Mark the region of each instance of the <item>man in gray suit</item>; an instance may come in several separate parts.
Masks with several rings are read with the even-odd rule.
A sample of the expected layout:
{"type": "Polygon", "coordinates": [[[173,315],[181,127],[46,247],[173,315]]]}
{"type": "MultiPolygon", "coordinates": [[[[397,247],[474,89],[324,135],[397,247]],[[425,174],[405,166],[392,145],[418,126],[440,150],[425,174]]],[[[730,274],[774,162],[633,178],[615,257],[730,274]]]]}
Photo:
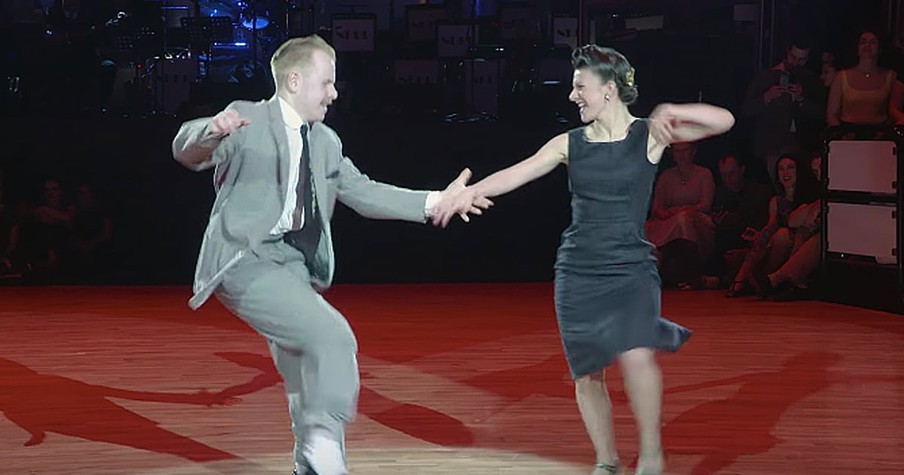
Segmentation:
{"type": "Polygon", "coordinates": [[[216,167],[214,175],[217,194],[203,240],[195,276],[194,295],[188,304],[195,310],[213,294],[237,316],[267,339],[276,367],[284,379],[295,440],[295,461],[298,474],[345,475],[344,427],[355,414],[359,386],[355,338],[345,318],[317,293],[331,285],[334,263],[329,221],[337,199],[365,217],[446,224],[438,218],[456,212],[467,222],[467,212],[478,214],[492,203],[483,200],[453,209],[454,200],[464,188],[470,173],[467,169],[443,191],[412,191],[372,181],[343,156],[339,136],[322,122],[329,105],[339,96],[335,88],[335,52],[323,39],[313,36],[288,40],[272,55],[271,66],[276,84],[276,97],[260,103],[237,101],[213,117],[184,122],[173,143],[174,158],[193,171],[216,167]]]}

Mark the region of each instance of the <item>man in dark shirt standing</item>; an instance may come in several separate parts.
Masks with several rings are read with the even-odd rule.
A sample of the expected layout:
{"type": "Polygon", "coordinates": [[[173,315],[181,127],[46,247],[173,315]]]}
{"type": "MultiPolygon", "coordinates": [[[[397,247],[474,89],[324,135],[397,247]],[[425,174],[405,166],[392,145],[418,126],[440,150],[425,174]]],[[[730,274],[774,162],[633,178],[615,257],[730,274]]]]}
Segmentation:
{"type": "Polygon", "coordinates": [[[768,175],[771,186],[775,186],[775,165],[781,153],[798,153],[811,147],[819,140],[819,133],[825,121],[825,91],[817,76],[805,68],[810,51],[809,44],[797,38],[787,49],[786,57],[776,65],[755,75],[749,86],[744,103],[744,116],[751,119],[752,154],[757,168],[755,175],[762,180],[768,175]]]}

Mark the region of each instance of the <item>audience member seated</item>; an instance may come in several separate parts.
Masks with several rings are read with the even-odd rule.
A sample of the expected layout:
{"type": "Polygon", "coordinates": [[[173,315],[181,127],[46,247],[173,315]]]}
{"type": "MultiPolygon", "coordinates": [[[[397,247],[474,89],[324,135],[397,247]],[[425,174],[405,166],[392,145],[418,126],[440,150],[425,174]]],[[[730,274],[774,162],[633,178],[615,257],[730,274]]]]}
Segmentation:
{"type": "Polygon", "coordinates": [[[810,169],[820,189],[824,190],[826,188],[825,185],[822,174],[822,156],[818,154],[812,157],[810,161],[810,169]]]}
{"type": "Polygon", "coordinates": [[[16,221],[14,211],[12,207],[7,201],[5,186],[5,176],[3,170],[0,168],[0,277],[8,276],[15,272],[11,256],[11,252],[15,245],[15,239],[14,232],[16,221]]]}
{"type": "Polygon", "coordinates": [[[743,236],[751,242],[751,249],[747,254],[728,292],[729,297],[752,294],[757,291],[764,296],[771,294],[775,286],[767,284],[765,276],[778,270],[788,261],[794,251],[799,249],[813,235],[812,222],[812,203],[818,203],[819,187],[808,166],[799,168],[797,162],[792,156],[786,154],[781,157],[776,165],[779,182],[782,191],[771,199],[769,205],[769,216],[767,224],[759,231],[748,227],[743,236]]]}
{"type": "Polygon", "coordinates": [[[701,281],[702,264],[712,250],[713,234],[713,223],[708,213],[714,196],[714,181],[710,170],[694,163],[696,148],[694,144],[680,143],[672,146],[671,153],[676,166],[666,169],[658,178],[654,189],[651,217],[646,224],[646,237],[656,248],[660,257],[660,269],[664,285],[686,289],[709,285],[701,281]]]}
{"type": "Polygon", "coordinates": [[[879,48],[879,40],[877,35],[869,30],[860,35],[858,45],[858,54],[859,60],[856,66],[837,72],[830,89],[826,110],[827,122],[829,126],[846,125],[859,125],[880,126],[902,121],[902,115],[899,104],[892,100],[893,94],[899,98],[901,85],[894,70],[883,68],[878,64],[879,48]]]}
{"type": "Polygon", "coordinates": [[[830,89],[836,75],[837,71],[834,54],[827,51],[822,53],[822,58],[820,79],[822,82],[827,92],[830,89]]]}
{"type": "Polygon", "coordinates": [[[106,263],[113,230],[111,221],[103,209],[98,203],[93,190],[88,184],[81,184],[76,191],[74,212],[67,241],[67,251],[64,257],[63,262],[68,278],[83,283],[96,280],[106,263]]]}
{"type": "MultiPolygon", "coordinates": [[[[818,199],[812,203],[798,207],[789,217],[789,228],[795,230],[794,241],[790,256],[786,262],[774,272],[759,277],[759,286],[764,295],[775,294],[773,299],[780,301],[803,300],[811,297],[809,281],[811,276],[818,266],[820,261],[821,231],[821,200],[818,199]]],[[[817,155],[810,160],[810,168],[819,185],[821,191],[825,189],[822,181],[821,156],[817,155]]]]}
{"type": "Polygon", "coordinates": [[[728,283],[737,273],[750,245],[742,236],[747,228],[760,229],[768,222],[769,206],[773,194],[771,187],[745,177],[746,167],[740,163],[734,155],[727,155],[718,162],[720,181],[716,188],[711,214],[714,225],[714,252],[708,270],[711,274],[717,275],[720,282],[728,283]]]}
{"type": "Polygon", "coordinates": [[[17,242],[12,256],[21,260],[23,266],[28,272],[30,278],[40,281],[52,280],[58,277],[59,263],[59,258],[74,212],[74,208],[64,204],[62,188],[57,180],[49,179],[43,182],[41,203],[17,227],[17,242]]]}
{"type": "Polygon", "coordinates": [[[751,134],[752,155],[755,160],[756,168],[749,171],[760,181],[771,184],[776,182],[776,177],[772,175],[776,161],[782,153],[796,153],[816,146],[825,123],[825,90],[816,75],[805,68],[810,51],[809,43],[797,38],[786,50],[786,56],[775,66],[757,73],[750,82],[743,105],[743,115],[751,120],[751,134]]]}

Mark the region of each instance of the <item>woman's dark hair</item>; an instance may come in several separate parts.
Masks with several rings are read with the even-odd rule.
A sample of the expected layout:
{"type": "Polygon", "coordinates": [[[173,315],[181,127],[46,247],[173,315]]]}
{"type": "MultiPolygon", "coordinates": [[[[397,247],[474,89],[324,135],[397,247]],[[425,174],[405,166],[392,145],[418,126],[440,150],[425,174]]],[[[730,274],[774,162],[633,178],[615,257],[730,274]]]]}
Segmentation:
{"type": "MultiPolygon", "coordinates": [[[[853,47],[850,63],[853,66],[857,66],[859,59],[859,43],[860,39],[863,35],[868,34],[875,36],[878,42],[877,63],[881,68],[888,68],[891,63],[891,56],[893,48],[889,48],[890,41],[885,34],[881,33],[882,29],[869,27],[865,27],[855,30],[857,35],[853,37],[853,47]]],[[[850,50],[849,46],[847,49],[850,50]]]]}
{"type": "Polygon", "coordinates": [[[634,79],[635,71],[623,54],[613,49],[590,44],[575,49],[572,54],[572,65],[574,69],[588,68],[600,78],[603,83],[613,81],[617,86],[619,98],[626,106],[634,103],[638,96],[638,89],[634,79]]]}
{"type": "Polygon", "coordinates": [[[821,194],[821,188],[820,184],[814,175],[808,163],[805,165],[793,155],[788,153],[783,153],[775,163],[775,184],[780,196],[784,198],[785,192],[778,173],[779,162],[786,159],[793,161],[796,166],[796,179],[794,197],[793,201],[795,207],[804,204],[810,203],[820,198],[821,194]]]}

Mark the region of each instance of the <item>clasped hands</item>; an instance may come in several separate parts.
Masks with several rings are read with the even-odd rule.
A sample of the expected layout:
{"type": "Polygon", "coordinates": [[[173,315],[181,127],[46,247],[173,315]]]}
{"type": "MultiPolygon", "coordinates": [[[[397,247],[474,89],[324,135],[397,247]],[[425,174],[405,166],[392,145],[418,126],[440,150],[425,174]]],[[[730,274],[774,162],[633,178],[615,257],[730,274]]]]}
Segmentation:
{"type": "Polygon", "coordinates": [[[465,222],[470,222],[469,214],[480,215],[493,204],[491,200],[477,192],[476,188],[466,186],[472,175],[470,169],[465,168],[454,181],[449,184],[443,191],[439,192],[438,200],[433,205],[430,210],[429,217],[434,226],[445,228],[454,216],[458,215],[465,222]]]}
{"type": "MultiPolygon", "coordinates": [[[[432,206],[429,213],[430,219],[433,225],[445,228],[454,216],[459,215],[463,221],[469,222],[469,214],[481,215],[483,211],[494,204],[484,196],[478,195],[473,188],[466,186],[472,175],[470,170],[465,168],[458,177],[439,193],[438,199],[432,206]]],[[[224,137],[249,124],[248,120],[242,117],[234,110],[228,109],[219,113],[211,120],[208,130],[211,138],[218,139],[224,137]]]]}
{"type": "Polygon", "coordinates": [[[656,141],[663,145],[667,146],[673,143],[686,141],[681,136],[679,129],[682,119],[678,113],[678,109],[672,104],[665,103],[657,106],[649,116],[648,124],[650,133],[656,141]]]}
{"type": "Polygon", "coordinates": [[[770,103],[783,95],[789,95],[794,103],[799,103],[803,101],[803,90],[800,84],[794,83],[786,85],[774,85],[768,88],[763,94],[763,99],[766,104],[770,103]]]}

